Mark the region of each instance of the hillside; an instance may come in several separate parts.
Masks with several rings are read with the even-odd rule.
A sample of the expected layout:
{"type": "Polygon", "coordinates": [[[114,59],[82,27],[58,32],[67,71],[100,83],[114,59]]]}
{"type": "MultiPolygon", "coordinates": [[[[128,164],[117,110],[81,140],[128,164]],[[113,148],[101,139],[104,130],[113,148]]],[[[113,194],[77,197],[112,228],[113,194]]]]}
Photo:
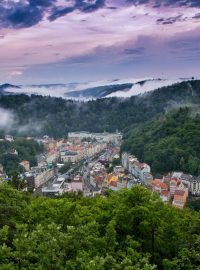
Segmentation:
{"type": "Polygon", "coordinates": [[[20,95],[0,96],[0,108],[6,109],[13,117],[13,123],[6,126],[6,131],[15,134],[43,135],[45,134],[56,137],[66,136],[68,131],[75,131],[86,130],[96,132],[108,131],[113,132],[117,129],[124,132],[136,126],[149,120],[163,112],[180,106],[200,104],[200,81],[193,81],[179,83],[171,86],[161,88],[155,91],[125,99],[121,98],[110,98],[93,100],[86,102],[75,101],[49,97],[20,95]]]}
{"type": "Polygon", "coordinates": [[[138,186],[132,189],[111,193],[107,197],[85,198],[80,195],[70,194],[56,199],[34,196],[14,190],[4,184],[0,184],[0,241],[1,269],[23,269],[62,270],[66,269],[101,270],[129,270],[187,270],[198,270],[200,262],[199,254],[200,250],[199,245],[200,238],[199,227],[200,213],[186,209],[180,210],[169,206],[162,203],[158,195],[138,186]]]}
{"type": "Polygon", "coordinates": [[[44,151],[44,148],[42,144],[40,144],[33,140],[18,139],[12,142],[6,141],[0,141],[0,164],[2,164],[4,168],[4,169],[8,176],[12,176],[15,172],[19,172],[23,171],[23,168],[18,164],[23,160],[27,160],[30,162],[30,166],[32,166],[32,167],[37,165],[37,160],[36,156],[44,151]],[[13,154],[16,150],[17,154],[13,154]]]}
{"type": "Polygon", "coordinates": [[[131,130],[127,135],[123,145],[121,149],[129,151],[135,155],[140,159],[150,164],[154,173],[165,173],[177,170],[189,173],[195,175],[200,175],[200,105],[192,108],[187,107],[178,109],[165,114],[160,117],[131,130]]]}
{"type": "Polygon", "coordinates": [[[100,86],[86,89],[78,91],[70,91],[66,93],[65,94],[66,97],[73,98],[100,98],[105,97],[111,94],[113,94],[119,91],[123,91],[125,92],[131,89],[133,85],[132,83],[128,83],[126,84],[112,85],[104,86],[100,86]]]}
{"type": "Polygon", "coordinates": [[[20,89],[20,87],[16,86],[6,83],[7,84],[4,84],[0,85],[0,95],[8,95],[13,94],[8,91],[6,90],[13,90],[14,91],[20,89]]]}

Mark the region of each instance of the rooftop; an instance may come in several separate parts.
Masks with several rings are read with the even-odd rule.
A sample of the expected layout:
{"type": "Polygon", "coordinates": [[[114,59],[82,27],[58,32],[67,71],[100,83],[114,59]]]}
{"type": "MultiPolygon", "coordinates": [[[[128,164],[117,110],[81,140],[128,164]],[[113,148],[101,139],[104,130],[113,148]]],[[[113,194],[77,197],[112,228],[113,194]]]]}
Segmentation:
{"type": "Polygon", "coordinates": [[[162,188],[166,188],[167,190],[167,185],[160,180],[158,179],[156,179],[152,181],[152,186],[156,186],[162,188]]]}

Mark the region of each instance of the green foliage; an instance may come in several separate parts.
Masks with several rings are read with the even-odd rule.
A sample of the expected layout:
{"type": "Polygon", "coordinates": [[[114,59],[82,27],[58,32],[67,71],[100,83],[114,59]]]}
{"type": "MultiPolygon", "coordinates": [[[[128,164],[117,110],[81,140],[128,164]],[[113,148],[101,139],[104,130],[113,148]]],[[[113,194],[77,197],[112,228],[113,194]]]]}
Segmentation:
{"type": "Polygon", "coordinates": [[[28,194],[19,192],[15,189],[11,188],[10,185],[3,183],[5,184],[0,184],[0,228],[7,224],[11,229],[15,228],[15,226],[17,222],[26,222],[27,215],[28,211],[28,207],[27,204],[29,200],[29,198],[28,194]]]}
{"type": "Polygon", "coordinates": [[[27,135],[42,135],[46,134],[55,137],[65,137],[69,131],[78,131],[85,130],[95,132],[103,132],[104,130],[115,133],[116,129],[123,131],[129,131],[131,128],[147,121],[166,110],[171,108],[175,105],[180,106],[187,103],[193,106],[200,103],[200,81],[192,81],[184,82],[167,87],[164,87],[144,95],[136,96],[126,99],[113,98],[92,100],[87,102],[80,102],[69,100],[64,100],[60,98],[54,98],[48,97],[19,95],[5,96],[0,96],[0,106],[4,108],[12,110],[15,114],[18,123],[13,128],[13,133],[17,133],[20,126],[30,127],[28,129],[21,128],[20,132],[27,135]]]}
{"type": "Polygon", "coordinates": [[[15,172],[11,178],[11,180],[9,182],[12,187],[20,191],[20,190],[24,190],[26,187],[26,181],[24,179],[20,178],[19,174],[16,172],[15,172]]]}
{"type": "Polygon", "coordinates": [[[200,218],[199,213],[187,210],[179,210],[163,204],[158,196],[143,188],[138,186],[130,190],[124,190],[117,193],[110,193],[109,197],[84,198],[75,194],[63,197],[52,199],[44,197],[36,197],[14,190],[3,184],[0,188],[0,197],[4,207],[16,207],[15,212],[8,212],[5,217],[3,211],[0,212],[1,217],[4,221],[0,231],[0,245],[1,269],[61,269],[108,270],[112,269],[121,270],[148,270],[161,269],[165,270],[180,269],[198,269],[199,261],[199,232],[200,218]]]}
{"type": "Polygon", "coordinates": [[[71,167],[71,163],[69,162],[67,163],[65,163],[64,166],[63,166],[60,168],[59,168],[58,172],[62,174],[66,173],[70,168],[71,167]]]}
{"type": "Polygon", "coordinates": [[[114,158],[112,161],[112,166],[117,166],[121,164],[121,159],[119,158],[114,158]]]}
{"type": "Polygon", "coordinates": [[[27,160],[30,162],[30,166],[36,166],[37,162],[36,155],[44,151],[44,146],[33,140],[20,139],[16,139],[16,140],[12,142],[4,141],[0,141],[0,163],[3,165],[4,169],[9,176],[11,176],[16,172],[23,172],[23,168],[18,164],[23,160],[27,160]],[[14,150],[15,150],[19,153],[18,154],[14,154],[14,150]]]}
{"type": "Polygon", "coordinates": [[[107,173],[109,173],[113,172],[115,166],[117,166],[121,164],[121,159],[119,158],[114,158],[112,161],[112,162],[109,167],[108,163],[106,167],[107,167],[107,173]]]}
{"type": "MultiPolygon", "coordinates": [[[[138,127],[132,130],[127,137],[122,147],[122,150],[130,151],[140,159],[150,164],[154,173],[166,173],[174,170],[178,170],[195,175],[200,175],[200,119],[198,114],[194,115],[194,110],[186,107],[169,113],[164,115],[159,118],[138,127]]],[[[194,109],[198,112],[198,107],[194,109]]]]}
{"type": "Polygon", "coordinates": [[[200,211],[200,199],[198,198],[194,198],[196,199],[190,200],[188,201],[187,204],[188,207],[196,211],[200,211]]]}

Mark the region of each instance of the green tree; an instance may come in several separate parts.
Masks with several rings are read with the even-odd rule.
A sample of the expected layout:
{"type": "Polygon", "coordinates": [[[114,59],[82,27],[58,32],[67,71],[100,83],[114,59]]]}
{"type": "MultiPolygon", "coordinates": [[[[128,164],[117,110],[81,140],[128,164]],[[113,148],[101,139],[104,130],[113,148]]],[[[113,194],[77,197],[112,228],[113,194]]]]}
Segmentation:
{"type": "Polygon", "coordinates": [[[27,185],[26,180],[21,178],[17,172],[15,172],[12,177],[9,183],[10,183],[10,185],[20,191],[20,190],[24,190],[25,189],[27,185]]]}

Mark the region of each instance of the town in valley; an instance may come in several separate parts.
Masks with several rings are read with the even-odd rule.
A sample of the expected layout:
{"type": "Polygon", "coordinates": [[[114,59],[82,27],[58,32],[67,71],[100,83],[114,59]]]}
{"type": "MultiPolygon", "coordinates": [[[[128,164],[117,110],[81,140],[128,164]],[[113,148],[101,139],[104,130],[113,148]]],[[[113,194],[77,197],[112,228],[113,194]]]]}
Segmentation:
{"type": "MultiPolygon", "coordinates": [[[[151,171],[151,165],[140,162],[135,156],[125,152],[121,152],[121,146],[123,138],[122,134],[117,131],[114,133],[109,133],[69,132],[66,139],[53,139],[46,135],[41,138],[37,138],[27,137],[26,140],[34,140],[44,145],[45,151],[37,156],[37,166],[31,167],[29,160],[21,160],[20,165],[23,170],[19,177],[24,180],[26,184],[25,191],[30,191],[36,194],[52,197],[74,192],[79,193],[86,197],[105,196],[110,191],[118,191],[125,188],[129,189],[136,185],[141,185],[159,194],[163,202],[171,204],[175,207],[180,208],[184,208],[188,199],[194,199],[200,196],[200,177],[196,177],[180,172],[170,172],[164,175],[153,175],[151,171]]],[[[6,174],[2,165],[0,165],[1,180],[6,181],[10,181],[10,179],[6,174]]],[[[12,135],[7,135],[2,140],[11,142],[15,140],[12,135]]],[[[17,151],[14,149],[12,155],[18,155],[17,151]]]]}

